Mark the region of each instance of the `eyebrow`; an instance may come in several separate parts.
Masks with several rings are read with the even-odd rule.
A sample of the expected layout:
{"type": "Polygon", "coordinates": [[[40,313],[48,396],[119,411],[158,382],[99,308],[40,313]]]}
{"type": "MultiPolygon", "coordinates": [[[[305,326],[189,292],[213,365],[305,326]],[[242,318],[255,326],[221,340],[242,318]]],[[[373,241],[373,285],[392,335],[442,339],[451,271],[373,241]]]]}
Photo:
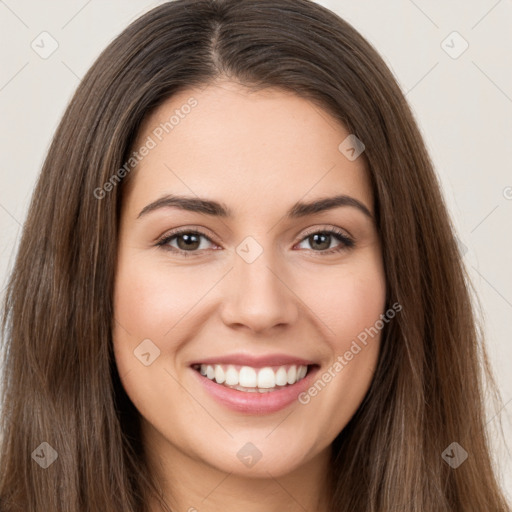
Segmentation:
{"type": "MultiPolygon", "coordinates": [[[[197,197],[187,196],[181,196],[170,194],[162,197],[144,207],[139,214],[137,219],[149,213],[162,208],[173,207],[188,211],[225,218],[229,218],[233,217],[233,212],[224,204],[214,200],[210,200],[197,197]]],[[[347,195],[337,195],[332,197],[321,198],[308,202],[297,202],[285,214],[287,218],[292,219],[300,218],[345,206],[357,208],[359,210],[372,220],[374,220],[373,215],[365,205],[355,198],[347,195]]]]}

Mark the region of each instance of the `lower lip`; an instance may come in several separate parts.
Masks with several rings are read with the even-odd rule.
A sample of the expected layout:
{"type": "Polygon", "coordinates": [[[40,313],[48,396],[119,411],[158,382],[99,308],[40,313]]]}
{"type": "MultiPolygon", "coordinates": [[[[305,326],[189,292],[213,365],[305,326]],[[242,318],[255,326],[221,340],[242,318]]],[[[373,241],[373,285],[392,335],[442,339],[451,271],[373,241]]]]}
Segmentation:
{"type": "Polygon", "coordinates": [[[255,392],[246,392],[237,390],[218,384],[204,376],[194,368],[192,370],[206,390],[214,399],[222,405],[232,410],[248,414],[267,414],[279,411],[285,408],[298,400],[298,396],[310,386],[314,376],[320,368],[317,366],[313,366],[304,378],[292,385],[287,386],[278,390],[261,393],[257,391],[255,392]]]}

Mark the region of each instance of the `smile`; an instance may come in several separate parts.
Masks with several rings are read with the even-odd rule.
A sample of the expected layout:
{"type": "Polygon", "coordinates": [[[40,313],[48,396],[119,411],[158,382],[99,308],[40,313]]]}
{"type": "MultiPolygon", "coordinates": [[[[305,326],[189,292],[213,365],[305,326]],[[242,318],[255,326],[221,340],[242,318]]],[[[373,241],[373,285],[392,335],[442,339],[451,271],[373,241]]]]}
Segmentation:
{"type": "Polygon", "coordinates": [[[298,395],[306,390],[312,383],[320,369],[320,365],[312,359],[307,359],[289,354],[279,353],[260,355],[241,353],[233,353],[190,361],[188,365],[197,384],[199,393],[205,393],[205,397],[211,398],[222,407],[237,413],[261,415],[277,412],[298,403],[298,395]]]}
{"type": "Polygon", "coordinates": [[[305,365],[294,365],[268,366],[260,368],[255,368],[250,366],[246,366],[227,364],[196,364],[192,367],[208,379],[226,387],[240,391],[247,392],[258,392],[263,393],[276,391],[295,384],[301,380],[307,375],[309,366],[305,365]]]}

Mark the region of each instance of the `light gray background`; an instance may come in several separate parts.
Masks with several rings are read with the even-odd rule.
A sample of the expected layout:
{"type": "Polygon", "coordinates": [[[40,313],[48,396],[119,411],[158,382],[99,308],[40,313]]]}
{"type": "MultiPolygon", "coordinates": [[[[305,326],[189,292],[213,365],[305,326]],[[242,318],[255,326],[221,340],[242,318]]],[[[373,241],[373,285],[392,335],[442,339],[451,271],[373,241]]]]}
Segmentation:
{"type": "MultiPolygon", "coordinates": [[[[441,180],[445,196],[458,233],[465,262],[482,303],[491,360],[502,393],[504,407],[499,411],[489,411],[488,424],[491,438],[496,440],[497,414],[501,417],[507,438],[512,440],[512,373],[509,368],[512,357],[512,221],[512,0],[491,0],[438,2],[421,0],[351,0],[323,0],[318,2],[336,12],[353,25],[375,46],[395,75],[415,114],[441,180]],[[467,51],[459,55],[467,41],[467,51]]],[[[80,79],[106,45],[135,18],[160,3],[143,0],[53,0],[41,2],[34,0],[0,0],[0,114],[2,122],[0,128],[1,168],[0,181],[0,284],[3,291],[12,264],[35,181],[57,124],[80,79]],[[41,53],[51,49],[51,37],[59,46],[51,56],[43,58],[32,48],[31,43],[41,53]],[[51,36],[39,36],[46,30],[51,36]]],[[[506,445],[493,441],[502,473],[502,484],[510,498],[512,494],[512,458],[506,445]]]]}

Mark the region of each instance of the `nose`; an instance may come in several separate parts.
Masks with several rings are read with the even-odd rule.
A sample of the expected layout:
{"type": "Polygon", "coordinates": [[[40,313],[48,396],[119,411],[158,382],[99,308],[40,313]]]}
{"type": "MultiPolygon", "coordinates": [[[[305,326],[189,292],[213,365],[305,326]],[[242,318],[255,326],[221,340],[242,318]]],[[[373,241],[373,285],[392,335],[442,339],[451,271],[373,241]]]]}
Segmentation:
{"type": "Polygon", "coordinates": [[[271,251],[264,251],[256,260],[250,263],[235,255],[234,267],[225,280],[221,318],[229,328],[244,329],[257,333],[264,333],[279,328],[284,329],[286,325],[290,325],[297,321],[300,311],[300,300],[287,281],[285,273],[271,258],[265,255],[271,251]]]}

